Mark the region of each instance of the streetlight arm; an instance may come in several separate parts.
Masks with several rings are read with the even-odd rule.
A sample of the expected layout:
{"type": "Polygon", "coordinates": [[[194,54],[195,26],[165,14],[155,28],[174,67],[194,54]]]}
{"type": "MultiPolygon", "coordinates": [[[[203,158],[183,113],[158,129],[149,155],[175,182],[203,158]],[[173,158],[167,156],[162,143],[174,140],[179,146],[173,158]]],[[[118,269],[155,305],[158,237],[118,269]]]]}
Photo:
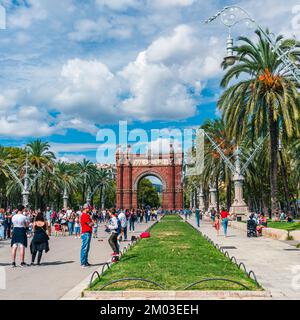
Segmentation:
{"type": "Polygon", "coordinates": [[[6,163],[4,162],[6,161],[0,160],[0,162],[4,164],[4,166],[6,166],[11,174],[14,178],[18,184],[19,184],[22,189],[22,191],[24,187],[21,180],[18,177],[15,171],[6,163]]]}
{"type": "Polygon", "coordinates": [[[253,151],[251,155],[248,159],[243,166],[241,170],[241,174],[245,174],[244,173],[256,155],[257,153],[261,148],[265,140],[269,135],[268,133],[256,147],[254,151],[253,151]]]}
{"type": "Polygon", "coordinates": [[[33,179],[30,179],[30,183],[28,187],[29,191],[30,190],[38,178],[42,175],[43,171],[44,170],[40,170],[34,177],[33,179]]]}
{"type": "Polygon", "coordinates": [[[234,166],[225,155],[222,150],[214,140],[203,130],[203,132],[205,135],[209,140],[213,146],[214,149],[218,152],[225,163],[234,175],[235,171],[236,171],[234,166]]]}

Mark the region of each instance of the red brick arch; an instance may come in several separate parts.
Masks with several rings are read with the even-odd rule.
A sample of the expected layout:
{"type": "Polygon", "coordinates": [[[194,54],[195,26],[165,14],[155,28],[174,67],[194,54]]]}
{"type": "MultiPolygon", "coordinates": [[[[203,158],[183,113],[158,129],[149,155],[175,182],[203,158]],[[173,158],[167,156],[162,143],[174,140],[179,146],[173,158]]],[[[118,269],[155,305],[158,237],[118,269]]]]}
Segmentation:
{"type": "Polygon", "coordinates": [[[183,203],[182,171],[183,159],[183,153],[175,153],[171,145],[169,154],[150,154],[145,155],[137,154],[132,154],[130,147],[122,152],[119,148],[116,154],[117,176],[117,208],[120,209],[138,208],[138,203],[137,194],[139,181],[144,177],[153,175],[160,179],[163,185],[162,200],[162,208],[168,210],[177,210],[182,209],[183,203]]]}

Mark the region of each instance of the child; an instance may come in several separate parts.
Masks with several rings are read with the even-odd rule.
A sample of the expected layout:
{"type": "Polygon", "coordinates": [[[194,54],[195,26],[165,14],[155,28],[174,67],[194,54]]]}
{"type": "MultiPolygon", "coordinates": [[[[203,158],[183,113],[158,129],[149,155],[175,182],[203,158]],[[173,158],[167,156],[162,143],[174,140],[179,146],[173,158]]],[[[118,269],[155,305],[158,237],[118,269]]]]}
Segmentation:
{"type": "Polygon", "coordinates": [[[74,232],[75,230],[75,239],[78,238],[80,238],[80,221],[78,215],[75,219],[74,232]]]}
{"type": "Polygon", "coordinates": [[[93,234],[93,238],[98,238],[98,225],[97,220],[93,220],[94,225],[93,226],[92,230],[93,234]]]}
{"type": "Polygon", "coordinates": [[[220,217],[221,216],[217,215],[215,216],[214,225],[215,229],[216,227],[217,236],[219,236],[220,224],[220,217]]]}
{"type": "Polygon", "coordinates": [[[54,226],[55,232],[55,236],[56,238],[59,234],[60,230],[60,225],[56,219],[54,226]]]}

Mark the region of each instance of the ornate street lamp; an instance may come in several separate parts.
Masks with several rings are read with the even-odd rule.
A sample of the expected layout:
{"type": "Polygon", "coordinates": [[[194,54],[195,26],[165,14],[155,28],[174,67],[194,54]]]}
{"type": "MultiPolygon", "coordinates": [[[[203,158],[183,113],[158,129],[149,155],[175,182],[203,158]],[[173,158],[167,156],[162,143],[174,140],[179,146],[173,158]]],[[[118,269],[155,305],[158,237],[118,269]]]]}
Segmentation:
{"type": "Polygon", "coordinates": [[[261,26],[254,20],[246,10],[238,6],[228,6],[223,9],[209,19],[204,22],[208,24],[220,17],[222,24],[226,26],[229,31],[229,35],[227,39],[227,54],[223,61],[228,65],[232,65],[236,62],[236,58],[234,55],[234,44],[233,40],[231,36],[231,29],[236,25],[243,22],[249,27],[255,26],[261,33],[272,49],[278,56],[281,61],[297,82],[300,83],[300,71],[296,63],[289,58],[290,48],[284,51],[274,44],[269,34],[265,32],[261,26]]]}

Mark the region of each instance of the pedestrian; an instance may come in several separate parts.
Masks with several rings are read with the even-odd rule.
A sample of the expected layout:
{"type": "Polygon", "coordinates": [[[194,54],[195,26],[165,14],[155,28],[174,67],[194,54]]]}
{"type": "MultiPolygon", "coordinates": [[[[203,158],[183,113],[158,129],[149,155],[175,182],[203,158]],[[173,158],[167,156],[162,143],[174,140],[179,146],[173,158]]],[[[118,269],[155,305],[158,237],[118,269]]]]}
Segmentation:
{"type": "Polygon", "coordinates": [[[5,213],[4,209],[0,209],[0,240],[3,240],[4,238],[4,224],[5,216],[4,212],[5,213]]]}
{"type": "Polygon", "coordinates": [[[119,221],[120,219],[121,225],[121,233],[119,239],[121,242],[124,239],[125,242],[127,239],[127,223],[128,225],[126,214],[122,211],[121,211],[118,216],[119,221]]]}
{"type": "Polygon", "coordinates": [[[12,220],[12,214],[10,210],[11,209],[7,209],[6,213],[5,214],[4,225],[3,223],[4,229],[4,240],[8,238],[9,239],[11,238],[11,234],[12,220]]]}
{"type": "Polygon", "coordinates": [[[62,236],[65,236],[66,232],[67,224],[68,224],[67,220],[67,216],[65,210],[61,210],[60,217],[60,221],[62,236]]]}
{"type": "Polygon", "coordinates": [[[28,221],[27,217],[23,214],[25,207],[23,206],[19,206],[17,213],[12,218],[12,222],[14,226],[13,229],[11,242],[12,252],[12,267],[16,267],[16,255],[18,247],[20,250],[20,259],[21,263],[20,266],[22,267],[26,266],[25,259],[25,248],[27,248],[27,237],[26,230],[28,226],[28,221]]]}
{"type": "Polygon", "coordinates": [[[134,233],[135,231],[135,224],[136,216],[134,211],[133,209],[130,213],[129,218],[129,231],[134,233]]]}
{"type": "Polygon", "coordinates": [[[72,236],[74,231],[74,225],[75,217],[75,213],[73,211],[69,214],[68,214],[67,220],[68,218],[68,228],[69,236],[72,236]]]}
{"type": "Polygon", "coordinates": [[[33,223],[33,231],[34,235],[30,245],[31,256],[32,255],[31,265],[34,265],[35,259],[37,254],[38,254],[37,263],[37,265],[40,265],[43,252],[44,250],[46,254],[49,250],[49,229],[48,222],[44,220],[43,214],[39,213],[35,218],[34,222],[33,223]]]}
{"type": "Polygon", "coordinates": [[[198,229],[200,226],[200,209],[198,208],[195,209],[195,214],[196,222],[198,229]]]}
{"type": "Polygon", "coordinates": [[[113,251],[112,256],[115,257],[119,256],[119,252],[118,235],[120,234],[121,230],[121,223],[119,219],[117,218],[117,214],[114,209],[112,211],[108,211],[110,218],[107,228],[110,230],[111,234],[108,241],[113,251]]]}
{"type": "Polygon", "coordinates": [[[75,235],[75,239],[78,238],[79,240],[80,236],[80,220],[78,215],[76,215],[74,223],[74,229],[75,235]]]}
{"type": "Polygon", "coordinates": [[[55,236],[56,237],[58,237],[61,229],[61,227],[59,223],[58,218],[54,224],[55,236]]]}
{"type": "Polygon", "coordinates": [[[46,219],[49,230],[48,232],[50,236],[51,234],[51,222],[52,210],[48,207],[47,206],[46,213],[46,219]]]}
{"type": "Polygon", "coordinates": [[[224,209],[226,208],[222,208],[220,215],[221,215],[223,229],[224,231],[224,236],[227,237],[227,232],[229,219],[227,218],[230,216],[229,212],[224,209]]]}
{"type": "Polygon", "coordinates": [[[220,224],[220,216],[217,214],[215,217],[214,226],[216,230],[217,236],[219,236],[220,224]]]}
{"type": "Polygon", "coordinates": [[[216,214],[216,212],[214,208],[212,208],[211,211],[211,217],[212,225],[214,225],[215,218],[216,214]]]}
{"type": "Polygon", "coordinates": [[[187,209],[184,210],[185,222],[187,222],[187,218],[189,213],[189,210],[187,209]]]}
{"type": "Polygon", "coordinates": [[[92,219],[93,224],[92,231],[93,238],[98,238],[98,223],[97,219],[92,219]]]}
{"type": "Polygon", "coordinates": [[[90,266],[89,262],[88,261],[88,257],[90,248],[90,244],[91,240],[93,223],[90,216],[89,212],[90,210],[88,205],[84,205],[84,206],[80,221],[81,223],[81,236],[82,242],[80,258],[81,267],[85,268],[90,266]]]}

